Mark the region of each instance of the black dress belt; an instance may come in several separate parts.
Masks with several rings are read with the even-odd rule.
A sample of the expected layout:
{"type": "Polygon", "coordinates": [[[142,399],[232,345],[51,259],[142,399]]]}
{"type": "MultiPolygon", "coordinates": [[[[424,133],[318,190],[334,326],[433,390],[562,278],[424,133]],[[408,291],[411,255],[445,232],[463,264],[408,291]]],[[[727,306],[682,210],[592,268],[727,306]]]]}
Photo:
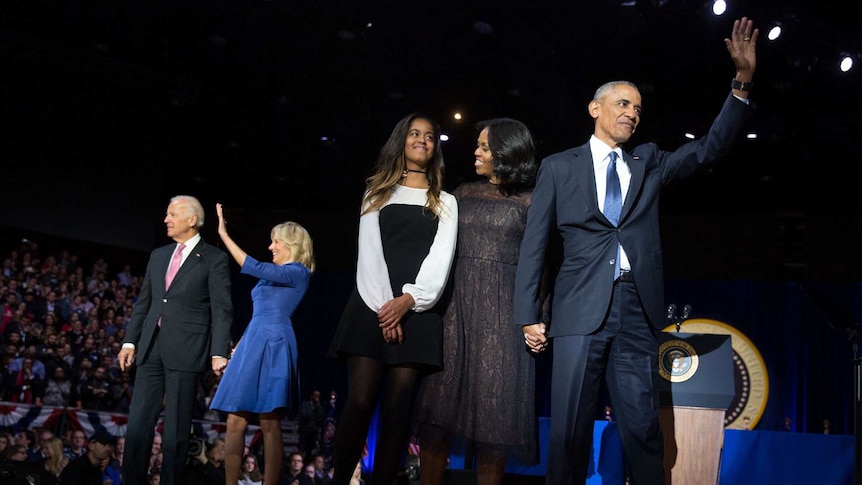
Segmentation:
{"type": "Polygon", "coordinates": [[[614,282],[621,282],[634,283],[633,273],[629,270],[620,270],[620,274],[616,281],[614,282]]]}

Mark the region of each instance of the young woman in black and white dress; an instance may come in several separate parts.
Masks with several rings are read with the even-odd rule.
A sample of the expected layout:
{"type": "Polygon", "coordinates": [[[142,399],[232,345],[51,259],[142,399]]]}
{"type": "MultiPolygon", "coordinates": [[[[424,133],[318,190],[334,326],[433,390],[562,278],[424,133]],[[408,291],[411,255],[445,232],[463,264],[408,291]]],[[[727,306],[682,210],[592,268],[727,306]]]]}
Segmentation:
{"type": "Polygon", "coordinates": [[[328,355],[346,360],[348,372],[348,395],[336,432],[334,485],[346,485],[363,451],[370,422],[377,405],[378,395],[385,382],[381,415],[381,430],[375,451],[371,485],[391,485],[396,476],[409,433],[410,408],[416,384],[423,373],[440,369],[442,365],[442,304],[438,304],[446,286],[457,237],[457,203],[452,195],[442,190],[444,163],[439,140],[440,130],[429,117],[416,113],[401,119],[380,151],[374,171],[367,180],[360,218],[356,286],[346,306],[328,355]]]}

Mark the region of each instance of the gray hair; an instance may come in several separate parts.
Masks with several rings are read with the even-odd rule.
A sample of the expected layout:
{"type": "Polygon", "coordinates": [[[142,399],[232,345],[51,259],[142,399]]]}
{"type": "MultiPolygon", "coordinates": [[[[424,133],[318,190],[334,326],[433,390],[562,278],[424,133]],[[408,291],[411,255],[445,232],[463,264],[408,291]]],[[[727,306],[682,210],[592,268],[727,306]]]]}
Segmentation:
{"type": "Polygon", "coordinates": [[[604,99],[613,88],[618,85],[625,85],[631,87],[639,92],[639,90],[635,84],[631,82],[623,80],[618,80],[616,81],[611,81],[603,84],[596,90],[594,95],[593,100],[600,102],[604,99]]]}
{"type": "Polygon", "coordinates": [[[205,212],[201,203],[196,197],[188,195],[176,195],[170,199],[171,204],[176,202],[182,204],[189,216],[193,215],[197,217],[196,228],[199,229],[204,225],[205,217],[205,212]]]}

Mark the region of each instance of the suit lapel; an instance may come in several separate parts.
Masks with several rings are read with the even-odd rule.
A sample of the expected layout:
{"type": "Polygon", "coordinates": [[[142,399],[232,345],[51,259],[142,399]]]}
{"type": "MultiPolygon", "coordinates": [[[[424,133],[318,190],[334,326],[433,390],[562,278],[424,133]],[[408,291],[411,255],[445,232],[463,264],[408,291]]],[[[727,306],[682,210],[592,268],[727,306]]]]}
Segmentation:
{"type": "Polygon", "coordinates": [[[639,157],[634,157],[623,151],[623,156],[625,161],[628,165],[631,173],[631,177],[629,186],[621,212],[620,217],[621,223],[633,208],[635,202],[638,198],[643,188],[645,173],[645,165],[639,157]]]}
{"type": "Polygon", "coordinates": [[[595,216],[606,220],[598,205],[596,178],[593,165],[592,154],[588,143],[574,149],[573,154],[574,161],[573,166],[574,178],[580,186],[581,190],[579,191],[584,199],[584,203],[593,212],[595,216]]]}
{"type": "Polygon", "coordinates": [[[157,286],[165,292],[165,284],[168,268],[173,252],[176,247],[175,243],[163,247],[163,249],[155,261],[154,269],[156,272],[153,276],[153,280],[157,280],[161,283],[157,286]]]}

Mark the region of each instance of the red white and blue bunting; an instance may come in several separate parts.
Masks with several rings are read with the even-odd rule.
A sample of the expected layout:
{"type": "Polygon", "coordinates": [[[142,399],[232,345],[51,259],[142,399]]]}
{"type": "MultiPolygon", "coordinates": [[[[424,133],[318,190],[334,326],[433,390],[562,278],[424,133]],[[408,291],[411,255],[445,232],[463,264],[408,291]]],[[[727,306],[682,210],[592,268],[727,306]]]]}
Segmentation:
{"type": "MultiPolygon", "coordinates": [[[[128,422],[128,414],[102,412],[47,406],[40,406],[0,401],[0,430],[5,430],[15,434],[26,429],[47,428],[58,432],[67,428],[84,431],[87,436],[91,436],[97,432],[106,432],[115,437],[125,436],[128,422]]],[[[193,420],[194,435],[205,439],[210,442],[217,437],[224,438],[226,430],[226,423],[200,420],[193,420]]],[[[259,441],[262,435],[259,426],[248,425],[244,439],[247,446],[254,447],[259,441]]],[[[163,423],[160,418],[155,428],[158,433],[162,431],[163,423]]]]}

